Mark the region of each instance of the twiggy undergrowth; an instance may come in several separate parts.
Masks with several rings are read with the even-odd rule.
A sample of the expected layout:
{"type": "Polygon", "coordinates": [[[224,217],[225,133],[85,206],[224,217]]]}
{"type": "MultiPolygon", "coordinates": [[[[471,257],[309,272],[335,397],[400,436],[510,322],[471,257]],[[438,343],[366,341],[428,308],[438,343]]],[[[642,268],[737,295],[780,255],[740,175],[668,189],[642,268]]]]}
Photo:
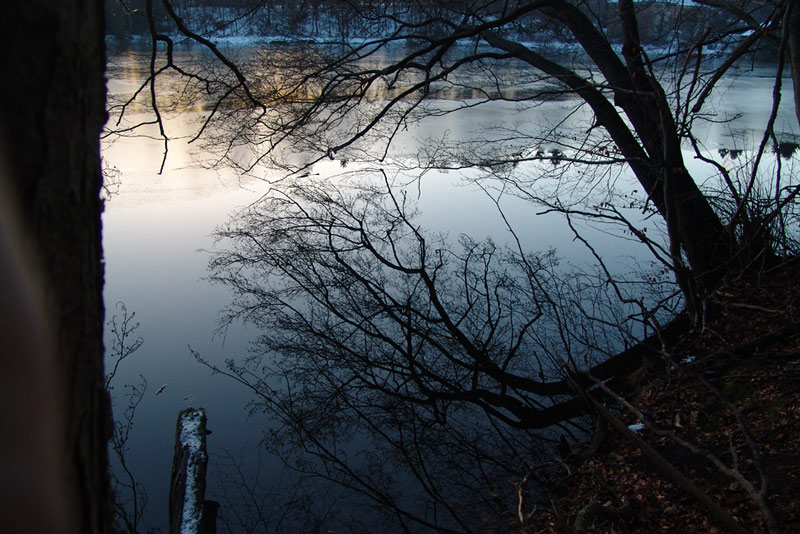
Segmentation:
{"type": "MultiPolygon", "coordinates": [[[[727,283],[711,298],[712,318],[701,330],[689,332],[664,352],[662,360],[639,372],[629,391],[609,410],[627,425],[637,425],[636,436],[678,470],[746,532],[800,532],[800,306],[800,266],[795,262],[727,283]]],[[[573,532],[621,533],[648,532],[714,533],[727,530],[707,510],[659,469],[630,435],[613,429],[599,451],[583,463],[556,462],[547,468],[547,477],[553,481],[552,492],[523,523],[523,531],[540,533],[573,532]]]]}

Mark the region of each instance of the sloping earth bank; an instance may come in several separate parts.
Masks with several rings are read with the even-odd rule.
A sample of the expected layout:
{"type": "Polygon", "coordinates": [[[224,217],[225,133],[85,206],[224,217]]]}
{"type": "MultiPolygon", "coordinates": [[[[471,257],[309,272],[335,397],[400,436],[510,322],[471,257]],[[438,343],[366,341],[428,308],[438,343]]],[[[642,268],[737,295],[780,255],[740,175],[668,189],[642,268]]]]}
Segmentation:
{"type": "Polygon", "coordinates": [[[609,435],[597,453],[579,464],[568,456],[547,466],[536,477],[545,481],[552,492],[524,517],[511,519],[527,533],[598,532],[607,533],[644,532],[714,533],[731,530],[671,475],[658,458],[675,468],[744,532],[769,532],[766,517],[773,513],[773,532],[800,532],[800,293],[798,261],[735,280],[718,291],[710,301],[713,319],[702,330],[688,333],[666,351],[662,360],[643,370],[625,396],[628,408],[617,402],[607,412],[626,425],[615,429],[611,424],[609,435]]]}

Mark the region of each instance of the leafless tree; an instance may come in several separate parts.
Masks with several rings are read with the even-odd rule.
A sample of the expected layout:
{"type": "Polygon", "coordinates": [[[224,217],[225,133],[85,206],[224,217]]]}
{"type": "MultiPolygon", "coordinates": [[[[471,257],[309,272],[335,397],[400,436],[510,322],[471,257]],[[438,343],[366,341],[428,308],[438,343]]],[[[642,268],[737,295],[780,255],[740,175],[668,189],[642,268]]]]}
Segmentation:
{"type": "MultiPolygon", "coordinates": [[[[436,152],[421,152],[416,159],[421,170],[454,166],[487,170],[493,178],[503,180],[509,175],[495,171],[532,160],[553,159],[553,154],[579,171],[571,175],[586,180],[598,170],[623,162],[633,173],[643,189],[641,198],[663,218],[669,239],[669,258],[688,310],[698,324],[702,317],[702,300],[722,277],[750,261],[744,241],[770,225],[797,194],[796,183],[779,183],[764,216],[750,213],[767,142],[776,136],[769,122],[748,179],[741,185],[726,180],[723,200],[735,203],[729,211],[720,210],[712,191],[701,189],[683,161],[682,141],[693,138],[702,158],[705,152],[693,133],[695,124],[707,119],[706,100],[732,65],[767,43],[778,51],[775,109],[779,106],[780,71],[791,49],[793,4],[777,2],[766,5],[723,3],[715,8],[673,6],[657,16],[670,21],[667,30],[680,30],[662,53],[647,53],[635,4],[626,0],[603,10],[591,3],[574,4],[560,0],[529,2],[419,3],[313,2],[313,15],[328,22],[345,18],[361,33],[356,45],[330,32],[321,40],[314,24],[275,29],[301,44],[304,30],[317,32],[317,46],[297,44],[272,48],[237,62],[215,45],[207,32],[193,31],[170,0],[159,3],[166,21],[156,25],[154,1],[148,0],[146,11],[153,42],[149,73],[139,92],[147,93],[167,151],[168,138],[161,115],[167,99],[156,91],[156,80],[173,74],[183,97],[203,98],[207,110],[196,137],[206,136],[222,158],[248,172],[263,163],[295,171],[328,156],[346,162],[368,159],[384,163],[393,155],[393,142],[399,133],[420,118],[453,113],[498,101],[534,103],[567,97],[584,110],[583,130],[563,139],[541,130],[494,140],[481,149],[456,152],[442,139],[436,152]],[[203,47],[215,62],[198,67],[185,66],[175,51],[175,34],[203,47]],[[572,43],[574,52],[559,55],[523,44],[522,38],[538,33],[572,43]],[[706,61],[710,47],[727,51],[720,61],[706,61]],[[442,106],[436,97],[457,95],[456,106],[442,106]],[[720,18],[720,6],[730,15],[720,18]]],[[[241,16],[253,17],[272,2],[258,2],[241,16]]],[[[646,25],[649,41],[664,38],[646,25]]],[[[118,107],[122,117],[130,101],[118,107]]]]}
{"type": "MultiPolygon", "coordinates": [[[[157,23],[152,0],[145,9],[153,42],[147,73],[138,93],[115,107],[119,135],[146,124],[158,128],[167,154],[170,139],[161,113],[192,102],[204,108],[194,140],[204,140],[223,162],[253,174],[263,165],[286,171],[283,182],[219,233],[226,247],[211,260],[212,279],[231,287],[237,296],[223,321],[245,320],[263,331],[250,358],[219,370],[254,390],[257,405],[282,423],[272,443],[300,472],[333,481],[368,499],[404,529],[480,530],[486,518],[505,517],[519,500],[519,487],[501,480],[526,480],[539,456],[551,453],[561,434],[583,439],[592,431],[589,416],[614,397],[613,380],[625,377],[658,351],[679,323],[662,328],[675,313],[679,295],[692,326],[702,325],[705,299],[725,277],[789,253],[796,235],[798,180],[769,149],[780,144],[776,127],[784,62],[794,63],[794,2],[722,3],[712,12],[700,6],[671,6],[667,33],[644,36],[644,7],[622,0],[604,13],[599,3],[553,0],[506,2],[314,2],[316,20],[345,20],[360,33],[358,42],[341,30],[308,44],[300,18],[282,29],[290,39],[237,60],[213,43],[211,34],[190,28],[180,9],[162,0],[165,21],[157,23]],[[553,254],[527,252],[509,224],[511,246],[462,237],[457,244],[424,230],[415,217],[411,187],[432,170],[460,171],[500,203],[500,191],[529,200],[541,211],[559,212],[597,262],[596,273],[563,275],[553,254]],[[777,58],[771,114],[751,156],[732,165],[705,147],[699,125],[714,119],[708,100],[736,62],[753,57],[762,46],[772,46],[777,58]],[[454,139],[432,136],[411,154],[399,143],[407,131],[433,119],[503,103],[525,108],[565,102],[565,113],[555,125],[498,125],[454,139]],[[662,271],[637,284],[614,276],[575,221],[615,224],[649,249],[662,271]],[[717,172],[704,183],[690,172],[682,149],[687,144],[717,172]],[[313,178],[314,167],[329,158],[352,170],[325,182],[313,178]],[[142,123],[125,124],[126,113],[144,93],[154,115],[142,123]],[[176,35],[201,46],[208,61],[187,62],[176,48],[176,35]],[[535,32],[570,45],[558,52],[524,43],[535,32]],[[612,184],[622,171],[631,173],[641,191],[620,191],[612,184]],[[646,234],[640,217],[658,218],[662,236],[646,234]],[[348,455],[360,440],[369,440],[366,456],[354,463],[348,455]],[[158,92],[159,83],[177,86],[179,98],[158,92]],[[397,493],[404,483],[414,488],[407,496],[397,493]]],[[[257,3],[244,17],[277,3],[257,3]]]]}

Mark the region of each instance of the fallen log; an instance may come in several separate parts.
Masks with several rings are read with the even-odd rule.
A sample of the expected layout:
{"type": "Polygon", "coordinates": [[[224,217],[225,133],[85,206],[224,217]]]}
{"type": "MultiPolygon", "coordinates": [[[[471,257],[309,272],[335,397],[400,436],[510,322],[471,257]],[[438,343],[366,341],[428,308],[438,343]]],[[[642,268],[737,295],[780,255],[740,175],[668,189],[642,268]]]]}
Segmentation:
{"type": "Polygon", "coordinates": [[[205,500],[206,476],[208,458],[206,446],[207,420],[204,408],[187,408],[179,413],[176,430],[175,449],[171,474],[169,501],[169,534],[216,534],[216,513],[219,506],[216,502],[205,500]]]}

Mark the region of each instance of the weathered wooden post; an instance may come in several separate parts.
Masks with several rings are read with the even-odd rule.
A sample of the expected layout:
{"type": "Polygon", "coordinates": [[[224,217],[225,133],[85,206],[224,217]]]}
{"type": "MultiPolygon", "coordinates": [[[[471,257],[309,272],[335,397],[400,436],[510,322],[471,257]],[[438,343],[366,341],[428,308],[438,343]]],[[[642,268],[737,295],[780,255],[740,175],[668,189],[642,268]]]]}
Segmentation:
{"type": "Polygon", "coordinates": [[[216,534],[216,514],[219,505],[212,501],[205,501],[206,473],[208,458],[206,446],[206,414],[203,408],[187,408],[179,413],[176,431],[176,436],[169,497],[169,534],[216,534]]]}

